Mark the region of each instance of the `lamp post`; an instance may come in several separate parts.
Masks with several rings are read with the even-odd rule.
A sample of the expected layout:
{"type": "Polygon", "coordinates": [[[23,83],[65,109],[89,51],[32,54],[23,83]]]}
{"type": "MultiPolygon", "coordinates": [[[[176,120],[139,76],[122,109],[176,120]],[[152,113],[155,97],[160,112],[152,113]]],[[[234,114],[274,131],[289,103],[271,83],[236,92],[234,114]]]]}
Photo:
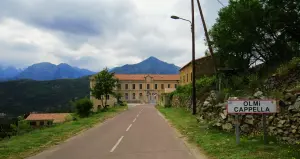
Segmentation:
{"type": "Polygon", "coordinates": [[[171,16],[172,19],[179,19],[190,22],[191,26],[192,38],[192,110],[193,110],[192,112],[194,116],[196,113],[196,91],[195,74],[196,74],[195,71],[195,32],[194,25],[195,27],[194,18],[194,0],[191,0],[192,16],[192,21],[182,18],[181,18],[177,16],[171,16]]]}

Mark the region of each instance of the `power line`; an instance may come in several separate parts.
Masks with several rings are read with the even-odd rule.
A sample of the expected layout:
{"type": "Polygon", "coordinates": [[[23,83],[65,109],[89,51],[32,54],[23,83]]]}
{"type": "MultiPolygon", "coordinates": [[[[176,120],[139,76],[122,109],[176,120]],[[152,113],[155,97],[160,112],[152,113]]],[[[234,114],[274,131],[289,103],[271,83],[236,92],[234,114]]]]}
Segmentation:
{"type": "Polygon", "coordinates": [[[219,0],[217,0],[219,3],[220,4],[224,7],[226,6],[219,0]]]}

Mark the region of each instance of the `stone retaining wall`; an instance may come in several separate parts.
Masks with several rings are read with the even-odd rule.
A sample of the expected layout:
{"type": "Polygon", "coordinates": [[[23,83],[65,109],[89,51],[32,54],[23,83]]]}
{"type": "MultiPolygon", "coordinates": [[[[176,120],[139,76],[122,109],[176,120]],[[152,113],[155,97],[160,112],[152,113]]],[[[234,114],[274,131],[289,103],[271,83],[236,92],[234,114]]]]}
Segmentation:
{"type": "MultiPolygon", "coordinates": [[[[267,117],[267,126],[269,135],[276,137],[280,141],[282,141],[291,144],[295,144],[300,142],[300,98],[299,94],[286,93],[284,99],[278,102],[279,106],[280,112],[275,114],[269,115],[267,117]]],[[[198,115],[197,117],[198,121],[206,121],[211,125],[225,131],[233,132],[235,124],[234,115],[227,114],[226,108],[227,102],[215,104],[217,100],[217,96],[215,91],[211,91],[208,97],[204,101],[197,101],[197,105],[198,115]]],[[[241,134],[246,135],[257,135],[262,132],[262,115],[247,114],[240,114],[240,126],[241,134]]],[[[180,107],[184,107],[191,110],[191,106],[190,99],[177,96],[173,96],[172,101],[172,106],[180,107]]],[[[259,91],[253,95],[252,99],[265,99],[263,92],[259,91]]],[[[237,97],[233,97],[234,99],[238,99],[237,97]]]]}

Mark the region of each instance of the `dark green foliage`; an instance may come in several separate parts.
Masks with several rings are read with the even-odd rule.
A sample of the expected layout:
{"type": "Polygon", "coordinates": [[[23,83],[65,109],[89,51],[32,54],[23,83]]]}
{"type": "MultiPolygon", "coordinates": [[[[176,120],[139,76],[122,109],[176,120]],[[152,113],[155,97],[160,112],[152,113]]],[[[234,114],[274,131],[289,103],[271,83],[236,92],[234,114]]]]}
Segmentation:
{"type": "Polygon", "coordinates": [[[74,102],[74,104],[76,109],[76,113],[81,117],[88,117],[90,115],[91,111],[92,107],[93,109],[93,104],[90,99],[86,98],[81,98],[83,99],[80,99],[74,102]]]}
{"type": "Polygon", "coordinates": [[[31,112],[73,112],[74,108],[70,103],[70,101],[73,101],[78,98],[89,97],[89,80],[87,76],[83,78],[75,79],[67,79],[48,81],[19,80],[17,81],[0,82],[0,100],[1,98],[0,107],[0,112],[17,116],[25,114],[31,112]]]}
{"type": "MultiPolygon", "coordinates": [[[[215,84],[216,86],[217,78],[214,76],[210,76],[212,77],[203,76],[205,77],[202,77],[196,81],[196,94],[197,100],[199,100],[201,101],[205,99],[207,92],[208,92],[212,89],[215,84]]],[[[191,101],[192,97],[192,84],[188,84],[183,86],[178,86],[176,90],[170,94],[170,97],[177,96],[180,103],[183,103],[188,100],[191,101]]]]}
{"type": "Polygon", "coordinates": [[[300,24],[300,0],[230,0],[229,5],[220,10],[218,19],[210,31],[210,34],[214,48],[221,62],[221,67],[239,68],[247,72],[250,66],[258,61],[264,62],[267,67],[272,67],[290,60],[291,59],[296,56],[300,56],[299,34],[300,24]]]}
{"type": "Polygon", "coordinates": [[[119,92],[114,92],[112,93],[115,98],[117,99],[117,103],[121,105],[121,102],[123,104],[121,100],[122,96],[123,95],[119,92]]]}
{"type": "Polygon", "coordinates": [[[101,72],[96,75],[94,81],[95,79],[95,84],[92,89],[91,91],[93,96],[97,99],[101,100],[102,104],[102,107],[105,109],[107,106],[107,100],[106,96],[113,94],[113,90],[117,85],[118,87],[118,79],[114,78],[114,73],[110,73],[107,68],[106,68],[101,71],[101,72]]]}
{"type": "Polygon", "coordinates": [[[32,129],[28,121],[24,120],[24,118],[20,116],[19,118],[18,116],[18,120],[17,124],[11,124],[11,127],[13,131],[13,135],[20,135],[28,132],[32,130],[32,129]]]}

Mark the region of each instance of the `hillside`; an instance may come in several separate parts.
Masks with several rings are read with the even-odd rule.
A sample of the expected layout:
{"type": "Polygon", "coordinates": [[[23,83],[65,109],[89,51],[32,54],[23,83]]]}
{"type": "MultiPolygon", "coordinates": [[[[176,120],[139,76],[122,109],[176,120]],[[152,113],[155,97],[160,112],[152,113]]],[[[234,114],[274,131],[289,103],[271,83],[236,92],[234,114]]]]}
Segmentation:
{"type": "Polygon", "coordinates": [[[111,72],[115,72],[117,74],[178,74],[180,68],[178,66],[164,62],[154,57],[149,57],[149,58],[139,63],[130,65],[129,64],[119,67],[117,67],[111,70],[111,72]]]}
{"type": "Polygon", "coordinates": [[[0,82],[0,100],[1,98],[0,107],[0,113],[4,113],[12,115],[20,115],[26,113],[35,111],[42,112],[60,112],[71,111],[72,107],[70,106],[69,101],[75,98],[81,98],[89,95],[89,81],[88,77],[84,77],[77,79],[64,79],[48,81],[19,80],[13,81],[4,82],[0,82]]]}

